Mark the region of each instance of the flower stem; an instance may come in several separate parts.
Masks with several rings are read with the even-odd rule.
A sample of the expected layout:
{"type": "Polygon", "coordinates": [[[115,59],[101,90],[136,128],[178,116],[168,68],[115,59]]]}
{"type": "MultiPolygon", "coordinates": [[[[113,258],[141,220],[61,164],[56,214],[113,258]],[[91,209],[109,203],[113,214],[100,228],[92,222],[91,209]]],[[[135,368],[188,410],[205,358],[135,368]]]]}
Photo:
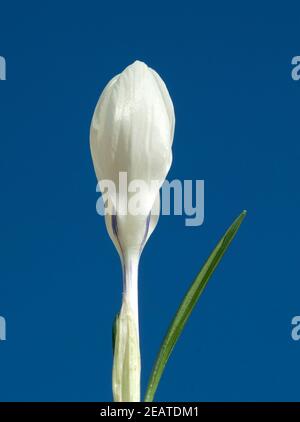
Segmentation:
{"type": "Polygon", "coordinates": [[[133,316],[137,329],[137,334],[139,339],[139,318],[138,295],[138,273],[139,257],[134,253],[129,253],[124,257],[123,266],[123,301],[126,300],[128,305],[131,309],[133,316]]]}
{"type": "Polygon", "coordinates": [[[113,386],[114,400],[117,402],[136,402],[140,401],[140,376],[141,368],[139,338],[138,311],[138,259],[134,254],[123,260],[123,273],[124,286],[122,307],[116,325],[116,335],[114,359],[113,370],[113,386]]]}

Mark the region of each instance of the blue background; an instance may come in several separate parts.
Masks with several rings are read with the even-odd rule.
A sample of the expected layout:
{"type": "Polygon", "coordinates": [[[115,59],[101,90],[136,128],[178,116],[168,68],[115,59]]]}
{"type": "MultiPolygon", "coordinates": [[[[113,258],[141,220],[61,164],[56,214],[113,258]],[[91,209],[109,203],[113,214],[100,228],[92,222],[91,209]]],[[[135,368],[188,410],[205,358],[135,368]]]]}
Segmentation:
{"type": "Polygon", "coordinates": [[[93,1],[77,2],[12,2],[1,3],[0,28],[0,54],[7,60],[7,82],[0,81],[0,169],[1,191],[0,226],[0,314],[7,320],[7,341],[0,342],[0,400],[111,401],[111,323],[121,301],[121,270],[116,252],[106,232],[103,219],[95,213],[96,182],[89,149],[89,125],[97,99],[108,80],[136,59],[142,60],[158,71],[167,84],[175,106],[177,122],[174,144],[174,161],[168,179],[205,179],[205,221],[203,226],[192,228],[184,226],[184,217],[162,217],[142,256],[140,275],[140,309],[144,391],[154,358],[167,327],[183,295],[209,253],[232,220],[245,208],[249,213],[230,249],[211,280],[174,351],[155,397],[162,401],[299,400],[300,344],[291,339],[291,318],[300,313],[299,250],[300,208],[299,183],[299,117],[300,83],[291,79],[292,57],[300,54],[299,29],[300,3],[255,2],[250,5],[226,2],[160,2],[112,2],[93,1]]]}

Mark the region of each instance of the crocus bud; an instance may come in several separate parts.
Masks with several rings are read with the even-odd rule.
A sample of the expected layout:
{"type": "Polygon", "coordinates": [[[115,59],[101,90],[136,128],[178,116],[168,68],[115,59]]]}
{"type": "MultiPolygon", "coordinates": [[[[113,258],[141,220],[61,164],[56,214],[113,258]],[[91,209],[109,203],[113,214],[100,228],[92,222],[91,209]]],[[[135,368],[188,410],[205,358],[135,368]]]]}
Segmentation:
{"type": "Polygon", "coordinates": [[[120,256],[123,270],[123,304],[118,318],[114,360],[113,387],[115,401],[140,401],[140,369],[138,311],[138,267],[140,255],[145,244],[156,225],[159,213],[159,190],[165,179],[172,162],[172,147],[175,121],[173,105],[166,87],[159,75],[142,62],[136,61],[109,82],[101,95],[95,110],[91,125],[90,138],[92,157],[97,178],[100,183],[100,188],[106,200],[105,222],[110,236],[120,256]],[[130,205],[134,203],[136,192],[133,187],[138,185],[138,212],[134,211],[130,205]],[[108,181],[113,182],[114,190],[105,183],[108,181]]]}

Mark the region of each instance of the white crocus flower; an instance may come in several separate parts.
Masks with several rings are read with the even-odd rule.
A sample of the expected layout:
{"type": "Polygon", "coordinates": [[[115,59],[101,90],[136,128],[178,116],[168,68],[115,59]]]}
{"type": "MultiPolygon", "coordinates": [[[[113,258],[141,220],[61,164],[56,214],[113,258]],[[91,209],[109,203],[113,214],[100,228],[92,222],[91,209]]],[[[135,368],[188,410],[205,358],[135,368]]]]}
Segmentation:
{"type": "Polygon", "coordinates": [[[105,221],[109,234],[117,249],[121,259],[123,270],[123,303],[117,322],[113,377],[114,401],[140,401],[140,362],[138,316],[138,264],[143,247],[156,225],[159,213],[159,190],[165,179],[171,165],[172,159],[171,145],[173,140],[175,120],[173,105],[166,87],[159,75],[142,62],[136,61],[108,83],[99,100],[92,119],[90,136],[92,156],[96,174],[102,192],[106,200],[106,210],[105,221]],[[133,212],[129,204],[136,194],[133,188],[135,181],[138,181],[139,190],[138,194],[139,212],[133,212]],[[115,188],[106,190],[105,180],[113,182],[115,188]],[[120,177],[125,173],[127,178],[125,192],[120,177]]]}

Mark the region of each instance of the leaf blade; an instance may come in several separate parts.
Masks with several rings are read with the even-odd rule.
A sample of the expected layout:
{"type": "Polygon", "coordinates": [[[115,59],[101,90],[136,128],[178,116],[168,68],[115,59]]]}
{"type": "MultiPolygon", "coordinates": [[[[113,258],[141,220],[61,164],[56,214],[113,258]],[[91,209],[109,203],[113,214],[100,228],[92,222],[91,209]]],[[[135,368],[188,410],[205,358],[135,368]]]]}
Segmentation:
{"type": "Polygon", "coordinates": [[[119,311],[115,316],[114,321],[113,319],[112,330],[112,346],[113,354],[114,356],[115,349],[115,345],[117,330],[117,325],[119,317],[119,311]]]}
{"type": "Polygon", "coordinates": [[[178,339],[200,296],[204,290],[211,276],[221,260],[236,234],[242,222],[246,215],[246,211],[243,211],[234,221],[219,241],[217,245],[212,252],[184,297],[170,325],[157,356],[149,381],[144,401],[149,402],[153,401],[154,396],[163,372],[167,362],[178,339]]]}

